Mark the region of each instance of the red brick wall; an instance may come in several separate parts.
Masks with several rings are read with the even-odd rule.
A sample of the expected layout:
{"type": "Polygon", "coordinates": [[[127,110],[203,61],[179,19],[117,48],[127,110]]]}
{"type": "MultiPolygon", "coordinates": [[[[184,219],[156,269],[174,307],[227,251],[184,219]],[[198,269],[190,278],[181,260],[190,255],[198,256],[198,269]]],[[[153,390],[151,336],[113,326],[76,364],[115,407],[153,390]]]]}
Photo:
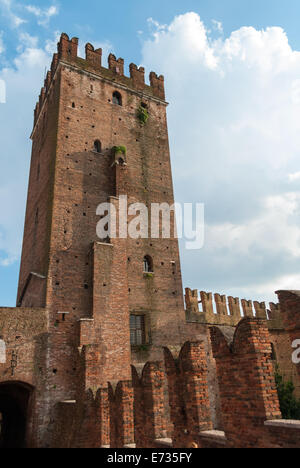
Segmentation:
{"type": "Polygon", "coordinates": [[[278,421],[272,422],[266,426],[268,432],[269,438],[269,442],[268,447],[273,448],[300,448],[300,425],[299,421],[278,421]]]}
{"type": "Polygon", "coordinates": [[[110,446],[113,448],[121,448],[125,445],[134,443],[134,426],[133,403],[133,389],[131,381],[124,381],[118,383],[114,392],[113,388],[109,383],[109,393],[110,415],[110,446]]]}
{"type": "Polygon", "coordinates": [[[47,343],[48,315],[47,310],[43,309],[9,308],[0,308],[0,339],[4,341],[6,349],[6,363],[0,363],[0,384],[20,385],[30,388],[31,394],[30,405],[24,409],[27,420],[27,446],[32,447],[39,446],[38,435],[42,418],[40,410],[43,405],[43,401],[42,392],[44,387],[45,377],[45,370],[47,355],[47,343]]]}
{"type": "Polygon", "coordinates": [[[222,408],[223,425],[229,446],[234,448],[245,447],[251,448],[267,446],[268,442],[264,421],[272,419],[279,419],[281,415],[275,382],[273,364],[271,360],[271,349],[269,333],[265,322],[258,319],[246,318],[239,323],[232,341],[232,335],[225,336],[217,326],[211,329],[213,351],[216,358],[222,408]]]}
{"type": "Polygon", "coordinates": [[[172,436],[174,447],[185,447],[187,442],[197,436],[201,430],[208,430],[212,428],[207,380],[207,371],[206,354],[202,343],[195,343],[187,342],[183,347],[180,353],[177,361],[175,361],[170,351],[165,348],[165,367],[168,380],[169,394],[169,401],[171,409],[171,418],[174,428],[172,436]]]}
{"type": "Polygon", "coordinates": [[[32,151],[24,232],[17,301],[18,305],[29,307],[45,307],[46,284],[41,291],[41,280],[36,280],[30,284],[30,288],[27,292],[25,288],[31,272],[47,276],[49,259],[49,248],[52,217],[53,189],[57,142],[59,105],[60,101],[60,74],[54,75],[54,69],[47,86],[47,100],[44,96],[43,106],[36,121],[32,137],[32,151]]]}
{"type": "Polygon", "coordinates": [[[134,411],[135,433],[135,440],[137,448],[150,448],[155,447],[154,440],[165,437],[167,429],[167,421],[165,416],[164,399],[164,381],[165,375],[162,362],[147,363],[142,372],[140,379],[135,368],[132,369],[132,379],[134,391],[134,411]]]}
{"type": "Polygon", "coordinates": [[[169,149],[163,78],[151,73],[151,86],[144,85],[144,70],[131,64],[129,77],[123,75],[123,60],[110,56],[109,69],[102,67],[100,50],[95,51],[90,44],[86,47],[86,60],[77,57],[78,40],[63,34],[36,107],[33,135],[33,146],[18,297],[28,306],[45,305],[49,311],[49,335],[46,347],[47,361],[43,391],[43,428],[41,438],[46,442],[52,429],[47,423],[51,410],[58,402],[77,398],[78,347],[80,343],[79,321],[84,318],[92,318],[90,336],[86,345],[93,345],[87,367],[87,377],[97,389],[109,381],[130,380],[130,364],[141,360],[140,354],[133,351],[130,357],[129,324],[129,312],[145,314],[147,323],[148,359],[162,358],[161,345],[182,345],[184,341],[184,315],[181,273],[177,239],[131,239],[112,242],[113,248],[97,244],[96,225],[100,218],[96,214],[97,206],[112,196],[126,194],[129,202],[145,202],[149,207],[152,202],[172,204],[174,200],[169,149]],[[112,147],[126,145],[126,169],[113,167],[112,147]],[[150,278],[143,274],[143,257],[150,254],[154,264],[154,276],[150,278]],[[142,101],[146,104],[149,112],[149,119],[145,126],[140,124],[136,113],[142,101]],[[28,276],[32,271],[45,276],[44,280],[35,278],[25,287],[28,276]],[[113,103],[112,95],[117,90],[122,96],[122,107],[113,103]],[[94,140],[101,140],[102,151],[99,155],[94,151],[94,140]]]}

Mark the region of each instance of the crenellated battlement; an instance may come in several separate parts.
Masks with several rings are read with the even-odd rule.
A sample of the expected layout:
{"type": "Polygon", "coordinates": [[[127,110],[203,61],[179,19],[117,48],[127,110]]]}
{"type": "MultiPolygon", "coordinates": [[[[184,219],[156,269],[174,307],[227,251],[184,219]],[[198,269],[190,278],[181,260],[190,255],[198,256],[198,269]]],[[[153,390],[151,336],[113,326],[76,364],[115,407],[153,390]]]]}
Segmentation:
{"type": "Polygon", "coordinates": [[[240,322],[241,318],[246,317],[252,318],[254,317],[266,320],[270,329],[282,329],[283,326],[279,304],[270,303],[268,310],[265,302],[261,302],[229,297],[228,298],[224,295],[209,293],[192,289],[186,287],[185,292],[186,314],[187,321],[212,325],[218,325],[235,326],[240,322]]]}
{"type": "Polygon", "coordinates": [[[50,69],[47,73],[34,113],[34,124],[36,124],[45,100],[56,72],[59,63],[62,62],[78,67],[82,70],[99,75],[101,77],[143,93],[150,97],[165,101],[164,77],[162,75],[158,76],[155,72],[151,72],[149,77],[150,81],[150,86],[145,83],[145,69],[132,63],[129,66],[129,77],[125,76],[124,71],[124,58],[117,58],[112,52],[108,57],[108,68],[102,67],[102,48],[96,49],[88,42],[85,47],[85,58],[79,58],[78,51],[79,39],[75,37],[71,38],[63,32],[57,46],[57,53],[54,54],[50,69]]]}

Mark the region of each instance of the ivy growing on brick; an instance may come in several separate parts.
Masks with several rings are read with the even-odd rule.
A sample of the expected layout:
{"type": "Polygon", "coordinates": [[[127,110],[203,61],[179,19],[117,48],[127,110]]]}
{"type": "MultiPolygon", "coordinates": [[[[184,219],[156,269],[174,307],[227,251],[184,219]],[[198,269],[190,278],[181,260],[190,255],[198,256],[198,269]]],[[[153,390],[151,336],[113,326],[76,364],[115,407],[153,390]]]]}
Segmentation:
{"type": "Polygon", "coordinates": [[[113,149],[115,154],[121,154],[126,155],[127,151],[126,147],[122,145],[118,146],[115,146],[113,149]]]}
{"type": "Polygon", "coordinates": [[[141,124],[141,125],[145,125],[147,122],[149,118],[149,114],[148,110],[144,106],[140,105],[137,112],[137,116],[141,124]]]}

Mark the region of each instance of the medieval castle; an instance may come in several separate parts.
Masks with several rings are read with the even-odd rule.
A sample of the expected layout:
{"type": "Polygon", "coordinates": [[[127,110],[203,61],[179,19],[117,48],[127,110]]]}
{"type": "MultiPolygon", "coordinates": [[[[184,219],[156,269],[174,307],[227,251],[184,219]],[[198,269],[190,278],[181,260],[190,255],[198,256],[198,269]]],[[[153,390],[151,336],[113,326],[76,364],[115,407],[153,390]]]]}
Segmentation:
{"type": "Polygon", "coordinates": [[[58,448],[143,447],[206,448],[229,447],[300,447],[300,422],[282,420],[274,377],[274,364],[276,360],[285,377],[293,380],[300,397],[300,366],[292,363],[292,342],[300,337],[300,291],[278,291],[280,304],[271,304],[269,310],[261,303],[241,300],[187,289],[184,303],[178,243],[176,236],[167,239],[97,238],[95,228],[99,219],[95,212],[99,203],[110,201],[118,211],[118,198],[126,194],[130,202],[174,204],[168,137],[164,77],[150,73],[150,86],[145,84],[145,69],[130,64],[130,78],[124,75],[124,61],[110,54],[107,68],[102,66],[102,50],[86,44],[86,59],[78,57],[78,39],[62,35],[34,112],[33,143],[22,256],[16,308],[0,308],[0,443],[1,447],[58,448]]]}

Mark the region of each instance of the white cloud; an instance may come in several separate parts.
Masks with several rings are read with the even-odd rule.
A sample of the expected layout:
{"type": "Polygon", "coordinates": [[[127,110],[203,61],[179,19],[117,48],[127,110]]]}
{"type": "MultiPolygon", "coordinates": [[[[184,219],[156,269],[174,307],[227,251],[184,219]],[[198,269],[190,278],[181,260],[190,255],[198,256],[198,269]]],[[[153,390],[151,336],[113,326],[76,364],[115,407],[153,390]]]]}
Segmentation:
{"type": "Polygon", "coordinates": [[[32,5],[27,5],[25,8],[28,12],[34,15],[38,20],[38,24],[44,26],[48,25],[48,24],[52,16],[58,15],[59,11],[58,7],[53,5],[48,8],[44,9],[42,9],[36,6],[32,5]]]}
{"type": "Polygon", "coordinates": [[[27,48],[37,48],[38,44],[38,37],[34,36],[31,36],[29,33],[25,32],[20,32],[19,36],[18,34],[19,44],[16,51],[21,52],[22,52],[27,48]]]}
{"type": "Polygon", "coordinates": [[[45,49],[49,54],[53,54],[57,49],[57,44],[59,41],[61,33],[59,31],[55,31],[53,34],[53,39],[50,39],[46,40],[46,44],[45,49]]]}
{"type": "Polygon", "coordinates": [[[214,19],[213,18],[212,23],[214,28],[217,32],[222,33],[223,33],[223,27],[222,22],[218,21],[214,19]]]}
{"type": "Polygon", "coordinates": [[[274,300],[273,291],[286,282],[283,278],[297,278],[300,258],[300,187],[299,183],[300,133],[300,53],[291,48],[285,31],[278,27],[269,27],[262,31],[248,26],[235,31],[227,38],[212,39],[207,28],[196,13],[188,13],[177,17],[168,25],[157,25],[151,20],[154,31],[143,45],[143,65],[165,75],[167,98],[170,102],[169,113],[169,127],[176,197],[179,202],[196,201],[206,203],[206,241],[204,249],[193,255],[182,249],[184,282],[188,286],[232,293],[236,291],[252,294],[256,288],[259,298],[262,291],[274,300]]]}
{"type": "Polygon", "coordinates": [[[300,180],[300,172],[298,171],[299,172],[292,173],[288,175],[290,181],[293,182],[299,180],[300,180]]]}
{"type": "Polygon", "coordinates": [[[278,251],[283,250],[292,256],[300,258],[300,233],[299,224],[294,224],[298,219],[298,215],[300,211],[300,192],[296,193],[287,193],[283,195],[272,196],[268,197],[263,200],[263,210],[258,216],[244,223],[225,223],[207,226],[207,248],[213,255],[220,251],[229,247],[242,257],[247,255],[251,255],[252,246],[256,244],[266,253],[271,252],[275,249],[278,251]]]}
{"type": "Polygon", "coordinates": [[[8,18],[10,22],[12,27],[17,28],[23,24],[26,23],[26,20],[18,16],[14,11],[14,6],[15,6],[12,0],[0,0],[0,7],[4,16],[8,18]]]}

